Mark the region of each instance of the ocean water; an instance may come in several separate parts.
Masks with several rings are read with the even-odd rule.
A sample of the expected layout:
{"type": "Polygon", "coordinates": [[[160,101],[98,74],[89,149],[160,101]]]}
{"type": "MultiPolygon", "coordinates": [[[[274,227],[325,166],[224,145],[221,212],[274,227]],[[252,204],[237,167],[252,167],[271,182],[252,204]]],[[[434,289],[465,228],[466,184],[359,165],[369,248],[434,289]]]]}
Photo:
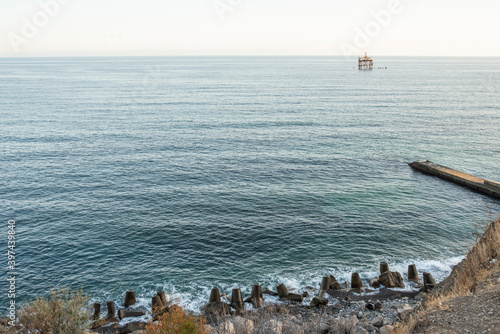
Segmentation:
{"type": "MultiPolygon", "coordinates": [[[[318,284],[324,275],[333,274],[342,282],[357,270],[365,280],[375,276],[380,261],[388,261],[392,268],[405,272],[407,264],[416,263],[419,271],[431,271],[439,281],[463,257],[473,240],[474,224],[499,215],[500,201],[459,186],[412,170],[406,163],[417,160],[429,160],[493,180],[500,180],[500,58],[376,58],[376,66],[388,66],[387,70],[357,71],[355,61],[339,57],[162,57],[156,58],[60,58],[0,59],[0,216],[4,226],[0,232],[1,243],[7,251],[7,220],[16,220],[17,301],[23,302],[57,287],[83,288],[96,301],[114,300],[122,303],[126,289],[134,289],[144,307],[159,288],[169,292],[191,310],[198,310],[208,299],[210,289],[216,285],[228,294],[233,287],[241,287],[245,295],[256,282],[272,288],[282,282],[295,289],[318,284]]],[[[7,292],[0,294],[0,304],[7,307],[7,292]]],[[[0,291],[8,290],[2,279],[0,291]]]]}

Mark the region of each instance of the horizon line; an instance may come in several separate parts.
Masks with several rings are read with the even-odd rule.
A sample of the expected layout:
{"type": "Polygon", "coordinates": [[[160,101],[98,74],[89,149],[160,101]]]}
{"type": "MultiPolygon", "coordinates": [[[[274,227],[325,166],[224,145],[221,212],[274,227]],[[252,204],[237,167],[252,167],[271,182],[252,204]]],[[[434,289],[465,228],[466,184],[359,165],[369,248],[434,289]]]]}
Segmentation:
{"type": "MultiPolygon", "coordinates": [[[[327,55],[323,54],[196,54],[198,55],[192,54],[167,54],[163,55],[38,55],[4,56],[0,55],[0,59],[19,59],[42,58],[144,58],[149,57],[149,58],[172,57],[219,57],[324,57],[322,58],[331,57],[340,57],[348,59],[351,58],[356,58],[359,56],[351,55],[348,56],[336,54],[327,55]]],[[[447,55],[383,55],[369,54],[373,57],[390,57],[413,58],[500,58],[500,56],[485,56],[447,55]]]]}

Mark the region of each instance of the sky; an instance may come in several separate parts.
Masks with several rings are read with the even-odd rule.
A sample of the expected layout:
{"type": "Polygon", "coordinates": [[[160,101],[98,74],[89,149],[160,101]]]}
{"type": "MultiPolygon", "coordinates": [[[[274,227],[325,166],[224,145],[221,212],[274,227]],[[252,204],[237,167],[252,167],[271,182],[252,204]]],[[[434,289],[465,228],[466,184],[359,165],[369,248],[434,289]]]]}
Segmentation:
{"type": "Polygon", "coordinates": [[[350,0],[110,0],[0,0],[0,57],[69,56],[118,56],[203,55],[334,55],[355,56],[367,52],[372,55],[405,56],[500,56],[500,1],[495,0],[350,0]]]}

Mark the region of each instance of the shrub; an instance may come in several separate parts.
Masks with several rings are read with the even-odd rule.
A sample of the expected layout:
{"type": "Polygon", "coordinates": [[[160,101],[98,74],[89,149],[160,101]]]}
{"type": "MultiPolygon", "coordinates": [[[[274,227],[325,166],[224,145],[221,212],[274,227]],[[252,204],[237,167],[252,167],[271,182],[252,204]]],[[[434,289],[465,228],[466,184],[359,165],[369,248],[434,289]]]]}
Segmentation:
{"type": "Polygon", "coordinates": [[[205,329],[206,321],[203,317],[199,317],[187,314],[182,308],[176,305],[172,305],[169,310],[159,317],[157,323],[150,321],[146,327],[146,332],[149,334],[208,334],[207,330],[205,329]]]}
{"type": "Polygon", "coordinates": [[[53,290],[48,298],[37,298],[36,300],[29,302],[22,306],[18,313],[19,322],[21,322],[23,329],[19,332],[29,334],[84,334],[88,328],[90,319],[90,314],[86,308],[89,298],[80,291],[71,292],[64,288],[60,290],[53,290]]]}

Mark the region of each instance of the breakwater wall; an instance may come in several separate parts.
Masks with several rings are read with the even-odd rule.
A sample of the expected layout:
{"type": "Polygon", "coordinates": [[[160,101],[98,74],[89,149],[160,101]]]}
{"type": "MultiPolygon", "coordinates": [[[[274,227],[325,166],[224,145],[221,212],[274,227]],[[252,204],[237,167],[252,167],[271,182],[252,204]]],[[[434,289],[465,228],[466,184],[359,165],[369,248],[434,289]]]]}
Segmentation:
{"type": "Polygon", "coordinates": [[[421,162],[413,162],[408,165],[416,170],[432,175],[437,176],[441,178],[455,183],[496,198],[500,198],[500,183],[495,181],[485,179],[472,175],[429,161],[425,161],[421,162]]]}

